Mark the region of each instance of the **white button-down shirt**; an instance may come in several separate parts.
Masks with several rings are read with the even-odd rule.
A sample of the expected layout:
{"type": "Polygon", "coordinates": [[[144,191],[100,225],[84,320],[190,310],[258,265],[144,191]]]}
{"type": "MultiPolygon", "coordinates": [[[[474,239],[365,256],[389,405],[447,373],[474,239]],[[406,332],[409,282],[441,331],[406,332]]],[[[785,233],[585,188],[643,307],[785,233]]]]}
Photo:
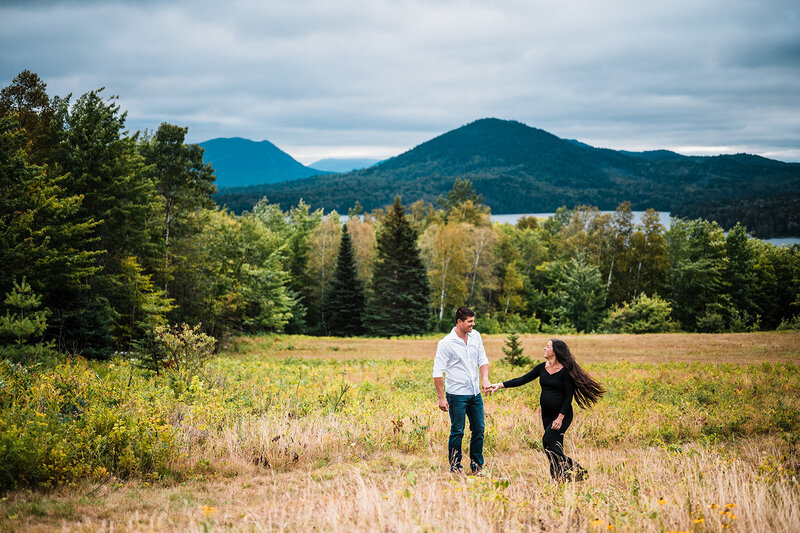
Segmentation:
{"type": "Polygon", "coordinates": [[[457,395],[476,395],[480,393],[480,367],[489,364],[480,334],[474,328],[468,335],[466,343],[459,337],[453,327],[450,333],[438,342],[437,349],[434,361],[432,377],[437,378],[445,374],[445,389],[447,393],[457,395]]]}

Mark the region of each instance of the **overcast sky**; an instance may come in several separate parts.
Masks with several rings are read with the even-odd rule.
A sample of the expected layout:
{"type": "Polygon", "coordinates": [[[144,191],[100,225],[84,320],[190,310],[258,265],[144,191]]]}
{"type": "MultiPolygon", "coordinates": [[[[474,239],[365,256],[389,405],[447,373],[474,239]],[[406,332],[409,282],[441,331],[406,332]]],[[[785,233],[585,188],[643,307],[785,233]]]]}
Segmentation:
{"type": "Polygon", "coordinates": [[[189,127],[189,142],[232,136],[269,140],[305,164],[327,157],[389,157],[478,118],[493,117],[515,120],[599,147],[634,150],[665,148],[688,154],[754,153],[786,161],[800,161],[800,0],[541,1],[351,0],[316,1],[290,0],[194,1],[0,0],[0,85],[7,86],[22,69],[34,70],[47,83],[49,95],[80,94],[105,85],[107,95],[118,95],[130,129],[155,129],[162,121],[189,127]]]}

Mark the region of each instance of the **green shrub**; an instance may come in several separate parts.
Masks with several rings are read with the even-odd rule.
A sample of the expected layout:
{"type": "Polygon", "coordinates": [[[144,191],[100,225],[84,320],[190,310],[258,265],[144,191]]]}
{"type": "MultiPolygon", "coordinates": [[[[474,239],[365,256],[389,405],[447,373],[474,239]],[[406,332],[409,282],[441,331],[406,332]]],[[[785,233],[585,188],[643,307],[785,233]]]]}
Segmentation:
{"type": "Polygon", "coordinates": [[[482,334],[495,334],[502,333],[503,329],[498,319],[494,315],[487,313],[487,314],[476,317],[476,327],[482,334]]]}
{"type": "Polygon", "coordinates": [[[716,333],[725,331],[725,321],[722,315],[715,311],[707,310],[705,314],[701,316],[697,319],[696,327],[698,332],[711,333],[716,333]]]}
{"type": "Polygon", "coordinates": [[[541,332],[552,335],[570,335],[577,334],[578,330],[568,319],[565,319],[560,322],[554,321],[550,323],[545,323],[541,324],[541,332]]]}
{"type": "Polygon", "coordinates": [[[183,324],[179,326],[159,326],[149,332],[146,338],[137,345],[139,357],[137,364],[142,368],[157,375],[166,372],[182,377],[186,383],[190,382],[191,378],[201,373],[207,361],[213,353],[217,339],[200,332],[200,323],[194,327],[183,324]]]}
{"type": "Polygon", "coordinates": [[[659,333],[675,331],[679,328],[671,319],[672,308],[668,302],[656,295],[652,297],[643,294],[632,302],[626,302],[610,311],[600,326],[600,331],[612,333],[659,333]]]}
{"type": "Polygon", "coordinates": [[[781,331],[792,330],[800,330],[800,315],[797,315],[790,319],[784,318],[781,322],[777,328],[777,330],[781,331]]]}
{"type": "Polygon", "coordinates": [[[162,388],[127,386],[132,376],[129,372],[121,372],[100,378],[85,359],[66,360],[45,372],[31,372],[24,366],[0,362],[0,488],[14,488],[28,486],[48,487],[87,477],[103,478],[113,474],[119,477],[167,472],[174,448],[175,432],[166,419],[166,407],[172,396],[168,389],[162,388]]]}
{"type": "Polygon", "coordinates": [[[511,333],[538,333],[541,327],[541,320],[534,315],[527,318],[524,318],[517,314],[508,314],[502,324],[501,329],[502,332],[511,333]]]}

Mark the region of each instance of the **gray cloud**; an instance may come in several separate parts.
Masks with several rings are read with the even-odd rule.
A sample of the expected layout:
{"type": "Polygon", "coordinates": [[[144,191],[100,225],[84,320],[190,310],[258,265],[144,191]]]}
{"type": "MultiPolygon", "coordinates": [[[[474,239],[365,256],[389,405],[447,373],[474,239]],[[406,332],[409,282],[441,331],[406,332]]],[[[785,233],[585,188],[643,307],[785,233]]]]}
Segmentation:
{"type": "Polygon", "coordinates": [[[51,94],[80,93],[105,85],[109,94],[118,94],[132,129],[154,128],[163,121],[189,126],[191,141],[220,136],[239,136],[269,140],[307,162],[331,155],[391,156],[459,125],[487,116],[513,119],[595,145],[623,149],[673,148],[696,153],[747,151],[800,162],[800,5],[793,1],[736,2],[672,0],[647,3],[613,0],[600,4],[586,0],[562,3],[541,0],[485,2],[356,0],[291,2],[244,0],[229,2],[5,2],[0,7],[0,83],[6,85],[21,69],[30,68],[45,79],[51,94]]]}

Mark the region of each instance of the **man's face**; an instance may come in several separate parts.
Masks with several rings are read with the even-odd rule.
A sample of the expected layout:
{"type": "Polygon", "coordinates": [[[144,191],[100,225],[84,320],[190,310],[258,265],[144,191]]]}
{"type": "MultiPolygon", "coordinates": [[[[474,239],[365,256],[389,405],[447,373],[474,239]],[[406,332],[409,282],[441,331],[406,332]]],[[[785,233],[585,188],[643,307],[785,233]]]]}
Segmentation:
{"type": "Polygon", "coordinates": [[[457,321],[457,328],[463,333],[467,333],[471,332],[474,326],[475,322],[475,317],[468,317],[462,321],[461,320],[457,321]]]}

